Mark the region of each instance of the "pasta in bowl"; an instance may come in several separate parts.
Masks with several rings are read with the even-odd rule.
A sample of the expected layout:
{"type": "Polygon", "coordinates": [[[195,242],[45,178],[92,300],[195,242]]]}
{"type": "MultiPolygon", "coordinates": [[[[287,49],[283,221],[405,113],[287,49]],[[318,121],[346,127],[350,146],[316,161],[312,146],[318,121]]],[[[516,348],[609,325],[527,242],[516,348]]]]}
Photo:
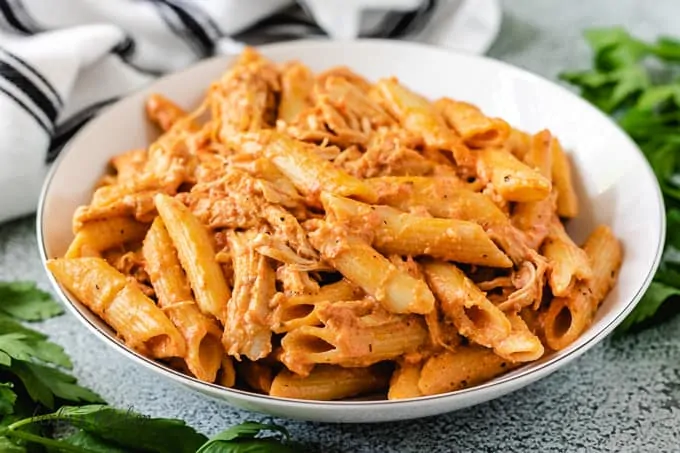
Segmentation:
{"type": "MultiPolygon", "coordinates": [[[[346,405],[415,404],[433,398],[463,396],[462,401],[496,382],[514,383],[532,367],[547,373],[563,351],[573,350],[601,316],[599,309],[627,264],[628,245],[612,225],[592,218],[574,239],[564,229],[584,216],[575,172],[559,135],[549,126],[530,131],[457,95],[427,96],[388,72],[372,79],[351,65],[311,69],[303,50],[298,58],[271,57],[247,48],[226,71],[206,79],[202,99],[176,103],[161,90],[138,94],[134,102],[144,101],[147,119],[159,130],[151,140],[102,155],[97,168],[108,167],[71,210],[72,236],[61,240],[61,251],[46,252],[46,265],[56,281],[90,318],[146,363],[156,360],[174,377],[183,375],[209,393],[224,392],[250,408],[306,418],[303,400],[331,407],[346,405]],[[346,401],[359,396],[370,401],[346,401]]],[[[457,408],[445,405],[381,419],[407,418],[457,408]]]]}

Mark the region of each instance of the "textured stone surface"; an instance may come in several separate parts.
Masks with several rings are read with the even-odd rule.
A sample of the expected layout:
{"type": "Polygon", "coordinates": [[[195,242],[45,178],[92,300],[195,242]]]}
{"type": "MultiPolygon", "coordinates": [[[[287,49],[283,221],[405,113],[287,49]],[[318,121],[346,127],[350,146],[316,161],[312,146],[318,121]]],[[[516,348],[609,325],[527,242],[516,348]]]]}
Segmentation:
{"type": "MultiPolygon", "coordinates": [[[[437,452],[498,451],[651,452],[680,450],[680,317],[653,329],[621,339],[611,337],[570,365],[536,384],[505,397],[473,408],[442,416],[415,421],[364,426],[303,423],[280,420],[296,438],[324,452],[437,452]]],[[[587,66],[589,54],[580,37],[581,29],[588,26],[621,24],[648,38],[658,33],[680,33],[673,25],[679,23],[680,3],[676,0],[657,0],[650,2],[635,0],[509,0],[504,2],[505,13],[503,30],[490,55],[553,79],[561,69],[587,66]]],[[[74,357],[75,371],[83,384],[94,389],[115,405],[134,408],[149,415],[182,418],[208,435],[253,416],[164,381],[119,355],[94,338],[69,314],[40,325],[74,357]]],[[[48,290],[48,283],[39,262],[34,232],[34,220],[30,218],[0,226],[0,279],[34,279],[48,290]]]]}

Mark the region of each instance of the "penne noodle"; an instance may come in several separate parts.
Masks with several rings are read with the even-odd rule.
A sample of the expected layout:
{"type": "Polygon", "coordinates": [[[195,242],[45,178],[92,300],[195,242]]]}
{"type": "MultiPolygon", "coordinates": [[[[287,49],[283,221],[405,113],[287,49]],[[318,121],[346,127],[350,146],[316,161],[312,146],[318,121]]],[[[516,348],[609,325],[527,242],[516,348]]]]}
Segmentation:
{"type": "Polygon", "coordinates": [[[179,259],[190,283],[199,309],[205,314],[215,316],[223,325],[226,321],[227,303],[232,295],[221,268],[215,258],[216,253],[210,237],[207,230],[191,212],[179,201],[166,195],[158,194],[154,199],[159,215],[162,219],[177,251],[179,259]]]}
{"type": "Polygon", "coordinates": [[[434,103],[435,109],[440,112],[450,127],[454,129],[461,137],[466,145],[475,148],[495,147],[500,146],[509,138],[511,128],[506,122],[498,118],[491,118],[484,115],[480,109],[473,105],[465,102],[455,101],[448,98],[442,98],[434,103]]]}
{"type": "Polygon", "coordinates": [[[485,295],[462,271],[452,264],[442,262],[428,261],[423,264],[423,268],[428,284],[440,302],[442,311],[454,324],[460,334],[483,346],[490,347],[507,338],[511,331],[511,323],[503,312],[487,299],[485,295]]]}
{"type": "Polygon", "coordinates": [[[214,382],[221,365],[224,352],[220,341],[222,332],[215,320],[211,317],[204,315],[198,308],[170,237],[161,218],[159,216],[153,223],[146,236],[142,248],[146,269],[155,292],[159,306],[181,333],[187,345],[186,355],[183,357],[190,372],[200,380],[214,382]]]}
{"type": "Polygon", "coordinates": [[[259,393],[268,394],[270,393],[271,388],[274,377],[274,372],[271,367],[258,361],[256,362],[245,360],[240,362],[236,365],[238,376],[243,379],[248,386],[259,393]]]}
{"type": "Polygon", "coordinates": [[[346,198],[338,197],[328,193],[322,193],[321,198],[326,213],[339,221],[350,221],[358,225],[367,224],[375,224],[372,246],[382,253],[409,256],[427,255],[445,260],[494,267],[512,267],[512,262],[495,245],[480,226],[475,223],[461,220],[430,218],[402,212],[390,207],[369,205],[346,198]]]}
{"type": "Polygon", "coordinates": [[[615,284],[616,278],[621,266],[623,257],[623,251],[622,246],[609,227],[605,225],[599,225],[590,235],[583,246],[583,249],[588,257],[591,264],[593,277],[590,287],[594,301],[595,309],[598,308],[615,284]]]}
{"type": "Polygon", "coordinates": [[[221,362],[221,366],[217,381],[221,386],[229,388],[234,387],[236,380],[236,374],[235,369],[232,358],[225,354],[222,357],[221,362]]]}
{"type": "Polygon", "coordinates": [[[305,294],[292,296],[288,297],[284,296],[280,298],[273,315],[272,330],[276,333],[281,333],[288,332],[302,326],[316,326],[321,324],[318,315],[318,308],[325,302],[336,302],[354,300],[361,296],[362,291],[348,281],[343,279],[343,280],[321,287],[318,292],[311,294],[305,294]]]}
{"type": "Polygon", "coordinates": [[[459,347],[455,352],[445,351],[437,354],[428,359],[423,366],[418,385],[422,395],[432,395],[450,392],[477,385],[495,377],[510,370],[514,366],[509,361],[495,354],[492,350],[477,346],[459,347]]]}
{"type": "Polygon", "coordinates": [[[593,272],[586,252],[575,244],[568,235],[558,218],[554,217],[550,225],[547,238],[542,248],[542,253],[549,261],[550,268],[549,275],[549,282],[553,295],[557,297],[563,297],[568,296],[577,282],[581,280],[589,280],[592,276],[593,272]]]}
{"type": "Polygon", "coordinates": [[[508,138],[502,148],[513,155],[518,159],[523,161],[525,156],[528,152],[531,144],[531,135],[525,132],[512,128],[508,137],[508,138]]]}
{"type": "Polygon", "coordinates": [[[375,89],[382,99],[384,106],[397,118],[406,130],[422,136],[428,147],[450,151],[458,165],[469,165],[471,155],[470,151],[461,138],[453,129],[449,128],[444,119],[429,101],[401,85],[396,78],[380,79],[375,85],[375,89]]]}
{"type": "Polygon", "coordinates": [[[275,283],[276,275],[266,257],[256,252],[252,246],[254,232],[237,233],[230,230],[227,237],[230,250],[232,255],[234,272],[234,287],[232,296],[227,308],[227,314],[222,342],[227,353],[240,359],[241,354],[254,361],[266,357],[272,350],[270,321],[271,311],[269,304],[276,291],[275,283]]]}
{"type": "Polygon", "coordinates": [[[572,218],[578,215],[579,210],[578,199],[576,193],[572,175],[571,164],[567,155],[558,140],[554,137],[553,148],[552,175],[553,182],[557,193],[557,213],[560,217],[567,218],[572,218]]]}
{"type": "Polygon", "coordinates": [[[163,312],[148,298],[143,294],[136,282],[132,282],[101,258],[84,257],[86,258],[52,259],[47,262],[48,267],[58,281],[80,301],[113,328],[129,347],[153,358],[182,357],[186,354],[186,344],[181,334],[163,312]]]}
{"type": "Polygon", "coordinates": [[[406,354],[415,352],[428,341],[428,333],[422,318],[411,315],[396,315],[385,311],[371,300],[361,300],[330,303],[324,303],[319,310],[319,317],[324,327],[303,326],[288,333],[281,341],[283,352],[280,358],[287,368],[299,374],[306,374],[314,364],[335,364],[347,367],[363,367],[386,360],[391,360],[406,354]],[[352,318],[352,324],[347,323],[352,318]]]}
{"type": "Polygon", "coordinates": [[[90,256],[96,257],[101,255],[102,252],[112,248],[121,246],[127,243],[142,240],[148,228],[147,224],[141,223],[129,217],[112,217],[99,220],[95,220],[84,223],[77,232],[66,253],[64,258],[74,258],[90,256]]]}
{"type": "Polygon", "coordinates": [[[281,73],[281,98],[278,109],[278,119],[289,123],[293,121],[302,111],[311,106],[311,102],[310,98],[314,82],[312,73],[307,66],[299,62],[292,62],[284,67],[281,73]]]}
{"type": "Polygon", "coordinates": [[[274,378],[271,387],[270,395],[277,397],[308,400],[319,400],[324,401],[341,399],[381,391],[387,387],[389,379],[389,373],[381,366],[376,366],[365,368],[344,368],[327,365],[319,365],[307,376],[300,376],[284,369],[274,378]]]}
{"type": "MultiPolygon", "coordinates": [[[[535,250],[539,248],[547,236],[555,208],[555,197],[554,192],[543,200],[523,203],[517,203],[513,211],[512,220],[514,226],[525,233],[525,239],[528,246],[535,250]]],[[[550,180],[551,176],[552,156],[552,134],[547,130],[543,130],[532,137],[530,148],[524,158],[526,164],[542,174],[541,175],[550,180]]]]}
{"type": "Polygon", "coordinates": [[[391,377],[387,396],[388,400],[394,400],[412,398],[416,398],[423,395],[418,385],[420,380],[421,375],[422,363],[416,363],[400,362],[397,366],[391,377]]]}
{"type": "Polygon", "coordinates": [[[329,76],[324,79],[322,94],[328,97],[328,101],[347,116],[365,119],[373,127],[390,126],[394,125],[395,121],[377,102],[367,95],[367,92],[347,78],[340,76],[329,76]]]}
{"type": "Polygon", "coordinates": [[[116,173],[115,180],[117,184],[122,184],[131,183],[137,174],[143,171],[148,160],[147,157],[147,149],[134,149],[132,150],[112,158],[110,163],[116,173]]]}
{"type": "Polygon", "coordinates": [[[542,317],[546,342],[547,346],[554,350],[559,350],[565,348],[578,338],[590,325],[599,306],[614,285],[622,260],[622,250],[621,245],[607,226],[599,226],[590,235],[583,248],[589,259],[592,270],[592,278],[587,282],[579,282],[569,296],[553,299],[542,317]]]}
{"type": "Polygon", "coordinates": [[[318,156],[308,149],[309,146],[281,134],[273,133],[270,141],[265,147],[264,153],[284,175],[290,179],[300,192],[312,198],[318,197],[320,191],[326,191],[343,196],[353,196],[368,202],[374,202],[377,198],[371,186],[364,182],[346,173],[329,162],[318,156]]]}
{"type": "Polygon", "coordinates": [[[476,222],[485,229],[492,225],[505,225],[509,223],[507,216],[496,206],[490,198],[480,193],[474,192],[465,188],[465,183],[456,178],[409,177],[403,178],[375,178],[367,180],[376,186],[379,194],[377,202],[408,212],[417,207],[424,207],[428,213],[435,217],[464,220],[476,222]]]}
{"type": "Polygon", "coordinates": [[[530,331],[526,324],[520,315],[515,313],[506,315],[511,323],[511,330],[509,335],[504,339],[494,345],[493,350],[499,356],[512,362],[527,362],[537,360],[542,357],[544,350],[543,345],[538,337],[530,331]]]}
{"type": "Polygon", "coordinates": [[[539,201],[548,197],[551,191],[551,184],[550,180],[517,159],[510,153],[497,149],[487,148],[476,152],[477,160],[477,172],[484,181],[492,184],[494,189],[507,201],[524,202],[539,201]]]}
{"type": "Polygon", "coordinates": [[[424,281],[412,277],[399,269],[362,239],[347,234],[336,234],[332,225],[324,222],[323,226],[310,234],[310,241],[320,252],[324,260],[330,263],[348,280],[363,290],[382,304],[384,308],[393,313],[415,313],[424,314],[430,312],[434,306],[434,297],[424,281]]]}
{"type": "MultiPolygon", "coordinates": [[[[169,131],[180,120],[186,117],[187,113],[182,108],[166,97],[158,93],[154,93],[147,98],[146,105],[146,113],[149,120],[159,126],[162,131],[169,131]]],[[[189,120],[186,125],[192,130],[197,130],[198,126],[193,121],[189,120]]]]}
{"type": "Polygon", "coordinates": [[[523,159],[526,164],[538,172],[547,179],[551,180],[552,174],[554,148],[554,140],[552,134],[547,130],[543,130],[531,137],[529,148],[523,159]]]}

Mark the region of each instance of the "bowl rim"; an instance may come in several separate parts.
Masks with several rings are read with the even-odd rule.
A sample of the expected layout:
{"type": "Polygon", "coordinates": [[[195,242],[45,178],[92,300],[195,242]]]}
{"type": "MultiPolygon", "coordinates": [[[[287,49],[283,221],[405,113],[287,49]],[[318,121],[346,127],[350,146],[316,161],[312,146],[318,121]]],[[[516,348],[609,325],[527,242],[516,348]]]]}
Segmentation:
{"type": "Polygon", "coordinates": [[[99,339],[135,362],[175,382],[206,394],[215,399],[220,399],[217,394],[221,393],[244,402],[260,402],[266,404],[274,404],[283,408],[307,408],[323,406],[329,409],[378,407],[404,409],[431,401],[450,399],[496,389],[500,391],[514,381],[526,379],[533,375],[546,376],[586,352],[614,330],[636,306],[651,283],[661,260],[666,234],[666,220],[664,199],[656,177],[650,165],[637,145],[613,120],[595,107],[563,86],[547,78],[505,62],[487,56],[470,54],[442,47],[416,42],[363,38],[349,41],[330,41],[306,40],[284,41],[255,47],[260,51],[273,51],[288,48],[293,51],[297,48],[319,47],[336,49],[346,46],[385,46],[439,53],[445,58],[452,56],[465,60],[481,61],[538,84],[546,85],[567,95],[585,109],[594,111],[616,128],[644,160],[644,171],[655,184],[660,229],[653,263],[640,288],[621,311],[605,326],[590,339],[559,356],[548,357],[539,363],[528,363],[517,369],[510,375],[503,375],[493,380],[471,387],[446,393],[396,400],[334,401],[307,400],[270,396],[233,388],[224,387],[214,383],[205,382],[168,367],[129,348],[87,318],[67,295],[67,291],[61,287],[47,267],[47,254],[44,230],[44,210],[52,182],[61,164],[76,142],[76,137],[105,117],[106,111],[163,81],[193,71],[202,66],[209,66],[220,60],[227,63],[238,55],[223,55],[215,56],[158,78],[134,91],[127,94],[106,108],[94,119],[87,124],[72,138],[53,163],[46,176],[39,198],[36,220],[37,240],[41,262],[52,286],[67,309],[99,339]]]}

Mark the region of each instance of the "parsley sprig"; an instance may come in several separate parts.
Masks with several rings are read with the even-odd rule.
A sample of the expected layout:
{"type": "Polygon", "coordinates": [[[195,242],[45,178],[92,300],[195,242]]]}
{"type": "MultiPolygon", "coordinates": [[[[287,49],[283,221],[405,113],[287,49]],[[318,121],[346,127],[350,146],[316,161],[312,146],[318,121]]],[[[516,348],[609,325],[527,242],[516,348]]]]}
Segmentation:
{"type": "Polygon", "coordinates": [[[661,264],[648,291],[632,313],[620,326],[619,332],[650,324],[657,319],[662,311],[671,311],[680,293],[680,40],[663,36],[651,43],[633,36],[621,27],[588,29],[583,35],[593,51],[593,67],[589,70],[561,73],[560,78],[578,87],[583,97],[616,119],[619,124],[637,143],[650,163],[658,180],[664,196],[667,218],[667,236],[661,264]],[[668,306],[671,310],[660,310],[668,306]]]}
{"type": "Polygon", "coordinates": [[[29,282],[0,283],[0,451],[8,453],[56,452],[75,453],[210,453],[264,452],[283,453],[303,452],[304,448],[293,443],[285,428],[272,424],[246,422],[228,429],[210,439],[178,419],[151,418],[126,410],[117,409],[104,404],[100,396],[78,384],[76,378],[66,372],[72,368],[71,360],[61,347],[50,341],[45,335],[27,327],[18,321],[40,321],[62,314],[62,309],[48,294],[29,282]]]}

